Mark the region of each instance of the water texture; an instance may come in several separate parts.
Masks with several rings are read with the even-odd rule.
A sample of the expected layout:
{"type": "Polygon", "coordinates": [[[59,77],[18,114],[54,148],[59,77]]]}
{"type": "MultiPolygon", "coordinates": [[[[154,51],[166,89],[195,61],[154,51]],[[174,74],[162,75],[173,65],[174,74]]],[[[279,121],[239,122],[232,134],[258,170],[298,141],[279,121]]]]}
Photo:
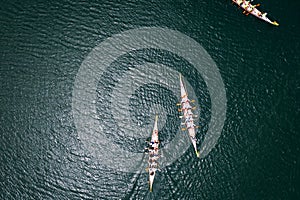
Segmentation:
{"type": "MultiPolygon", "coordinates": [[[[266,11],[279,22],[280,26],[276,28],[251,16],[245,17],[238,8],[229,1],[140,1],[43,1],[1,2],[0,10],[0,199],[189,199],[299,199],[300,195],[296,185],[300,183],[299,176],[300,163],[299,112],[300,17],[298,11],[299,3],[292,1],[284,3],[275,0],[261,2],[261,10],[266,11]],[[105,139],[111,148],[118,148],[125,152],[142,153],[146,145],[144,141],[150,135],[155,113],[160,114],[160,127],[161,147],[166,147],[173,141],[180,126],[176,104],[179,96],[178,71],[183,74],[192,99],[196,99],[199,128],[197,134],[199,145],[203,142],[212,119],[210,94],[204,77],[185,59],[171,52],[159,49],[145,49],[132,51],[116,59],[105,73],[100,75],[96,90],[97,97],[93,103],[97,111],[91,115],[83,109],[77,111],[102,122],[105,126],[91,131],[105,133],[106,137],[85,135],[92,144],[87,146],[78,132],[74,119],[72,103],[74,86],[79,69],[92,50],[108,38],[125,31],[143,27],[161,27],[177,31],[193,39],[206,50],[218,68],[225,87],[227,103],[226,118],[222,133],[215,146],[205,158],[197,159],[183,131],[179,136],[181,142],[187,141],[185,150],[178,158],[164,166],[155,178],[153,192],[149,193],[147,172],[145,174],[146,157],[142,156],[139,167],[127,173],[105,165],[101,155],[90,150],[105,139]]],[[[171,153],[164,152],[164,157],[172,156],[174,152],[182,150],[175,147],[171,153]]],[[[118,162],[114,160],[114,166],[118,166],[118,162]]]]}

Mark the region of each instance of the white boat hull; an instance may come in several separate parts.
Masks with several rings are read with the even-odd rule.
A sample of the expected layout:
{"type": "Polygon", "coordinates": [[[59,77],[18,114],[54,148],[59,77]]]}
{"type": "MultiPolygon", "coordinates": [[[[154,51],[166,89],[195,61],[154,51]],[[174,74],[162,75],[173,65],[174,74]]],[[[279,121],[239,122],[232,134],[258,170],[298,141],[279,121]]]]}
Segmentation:
{"type": "Polygon", "coordinates": [[[255,5],[252,5],[249,1],[237,0],[231,0],[240,7],[244,9],[246,13],[248,13],[256,17],[273,25],[278,26],[280,25],[275,21],[271,21],[267,16],[266,17],[267,13],[263,13],[257,9],[255,5]]]}
{"type": "Polygon", "coordinates": [[[158,130],[158,125],[157,127],[158,120],[158,116],[156,116],[153,130],[150,143],[149,144],[149,158],[148,163],[149,181],[149,188],[151,193],[152,191],[152,189],[155,175],[158,168],[158,164],[157,161],[159,157],[159,149],[158,130]]]}
{"type": "Polygon", "coordinates": [[[180,73],[180,79],[181,97],[181,110],[183,113],[183,118],[186,122],[184,123],[187,130],[192,144],[194,149],[197,156],[197,157],[201,156],[199,155],[199,151],[197,149],[197,143],[195,127],[196,127],[194,124],[193,114],[191,110],[192,108],[189,102],[191,101],[188,99],[188,95],[186,90],[184,86],[182,78],[180,73]],[[187,119],[187,118],[189,118],[188,122],[187,119]]]}

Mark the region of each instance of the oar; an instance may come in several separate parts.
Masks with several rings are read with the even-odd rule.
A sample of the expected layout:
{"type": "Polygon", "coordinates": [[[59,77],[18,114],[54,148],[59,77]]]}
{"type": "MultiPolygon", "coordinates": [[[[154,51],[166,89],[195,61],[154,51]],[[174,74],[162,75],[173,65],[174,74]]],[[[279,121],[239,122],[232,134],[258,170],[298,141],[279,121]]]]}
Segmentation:
{"type": "MultiPolygon", "coordinates": [[[[199,116],[197,115],[193,115],[194,118],[197,118],[199,116]]],[[[184,116],[179,116],[180,119],[184,118],[184,116]]]]}
{"type": "MultiPolygon", "coordinates": [[[[189,101],[193,103],[196,102],[194,99],[189,101]]],[[[182,104],[180,103],[175,104],[178,106],[179,106],[182,104]]]]}

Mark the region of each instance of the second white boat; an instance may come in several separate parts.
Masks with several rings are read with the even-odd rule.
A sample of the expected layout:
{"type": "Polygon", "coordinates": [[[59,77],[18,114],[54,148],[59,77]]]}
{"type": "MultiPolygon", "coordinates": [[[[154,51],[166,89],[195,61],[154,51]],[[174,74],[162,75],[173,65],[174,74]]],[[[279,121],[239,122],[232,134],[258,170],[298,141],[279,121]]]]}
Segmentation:
{"type": "Polygon", "coordinates": [[[193,145],[193,147],[198,158],[199,157],[200,157],[199,151],[197,149],[196,129],[197,126],[194,123],[194,115],[192,111],[193,108],[192,107],[190,104],[191,101],[189,100],[187,91],[186,90],[184,86],[184,85],[181,74],[180,75],[180,81],[181,97],[181,101],[179,105],[181,105],[181,108],[179,109],[183,114],[182,118],[184,119],[183,125],[184,123],[185,127],[184,129],[187,129],[190,139],[193,145]]]}

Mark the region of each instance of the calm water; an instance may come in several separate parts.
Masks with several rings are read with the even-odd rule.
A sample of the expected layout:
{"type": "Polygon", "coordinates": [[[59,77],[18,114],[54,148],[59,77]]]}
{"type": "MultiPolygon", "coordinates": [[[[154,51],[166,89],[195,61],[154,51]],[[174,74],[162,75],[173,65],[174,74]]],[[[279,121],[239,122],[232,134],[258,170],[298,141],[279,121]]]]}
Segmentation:
{"type": "MultiPolygon", "coordinates": [[[[280,23],[280,27],[274,27],[252,17],[243,15],[240,10],[229,1],[179,1],[92,1],[88,3],[80,1],[42,1],[2,2],[0,9],[0,118],[1,122],[0,131],[0,199],[300,199],[300,193],[296,186],[299,182],[300,157],[299,118],[299,102],[300,26],[299,2],[290,1],[283,4],[277,0],[260,2],[262,10],[266,11],[280,23]],[[155,178],[154,193],[148,193],[147,174],[140,171],[129,173],[122,172],[103,165],[88,149],[79,135],[75,125],[72,110],[72,94],[77,73],[83,61],[93,49],[107,38],[123,31],[146,26],[151,27],[162,27],[176,30],[192,38],[204,47],[219,68],[226,90],[227,104],[226,119],[222,133],[215,148],[204,159],[196,159],[191,147],[175,162],[162,169],[155,178]]],[[[202,127],[198,132],[199,144],[202,141],[211,119],[209,94],[203,79],[191,72],[192,67],[185,60],[163,51],[150,49],[143,51],[135,51],[116,60],[104,78],[97,85],[96,113],[94,117],[106,125],[104,131],[114,146],[135,152],[140,152],[151,129],[137,140],[134,135],[125,134],[138,127],[151,127],[153,121],[151,113],[163,110],[166,123],[161,129],[162,146],[167,145],[173,138],[180,125],[175,105],[177,96],[171,89],[159,84],[141,84],[130,98],[131,124],[126,123],[127,119],[117,118],[125,112],[120,104],[119,115],[113,116],[109,108],[115,102],[107,101],[108,97],[117,98],[110,93],[116,86],[122,74],[135,69],[130,67],[148,62],[164,64],[184,74],[186,80],[197,94],[196,98],[201,106],[198,123],[202,127]],[[124,119],[124,128],[117,124],[124,119]]],[[[136,71],[124,80],[134,80],[147,75],[147,71],[136,71]]],[[[153,73],[158,80],[163,79],[170,72],[162,70],[153,73]]],[[[128,88],[119,84],[118,94],[125,94],[128,88]]],[[[97,144],[98,138],[90,138],[91,144],[97,144]]]]}

